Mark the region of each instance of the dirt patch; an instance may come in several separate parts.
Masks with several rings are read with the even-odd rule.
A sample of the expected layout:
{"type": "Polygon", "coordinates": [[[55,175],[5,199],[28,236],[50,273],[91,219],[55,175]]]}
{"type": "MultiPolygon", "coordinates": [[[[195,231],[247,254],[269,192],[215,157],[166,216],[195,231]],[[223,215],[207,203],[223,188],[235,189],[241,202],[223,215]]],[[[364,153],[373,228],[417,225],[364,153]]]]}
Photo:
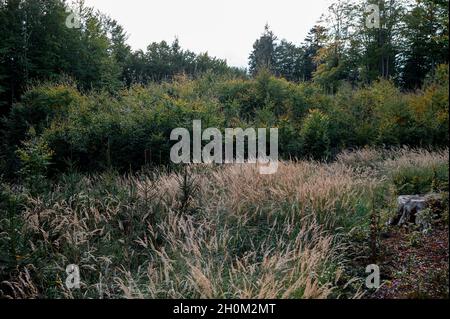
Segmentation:
{"type": "Polygon", "coordinates": [[[426,234],[405,228],[390,229],[390,233],[384,235],[381,241],[380,267],[383,284],[371,297],[377,299],[437,299],[449,297],[449,231],[448,226],[442,226],[426,234]]]}

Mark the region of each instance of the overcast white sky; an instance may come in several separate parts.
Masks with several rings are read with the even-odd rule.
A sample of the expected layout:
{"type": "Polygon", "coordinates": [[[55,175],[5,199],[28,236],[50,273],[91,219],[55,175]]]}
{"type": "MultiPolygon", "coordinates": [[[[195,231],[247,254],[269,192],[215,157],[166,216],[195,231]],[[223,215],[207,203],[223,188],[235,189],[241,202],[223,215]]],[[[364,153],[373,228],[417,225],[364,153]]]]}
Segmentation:
{"type": "Polygon", "coordinates": [[[206,52],[213,56],[225,59],[231,66],[247,67],[247,60],[253,44],[263,31],[266,21],[279,39],[286,39],[295,43],[302,42],[310,28],[317,22],[330,4],[331,0],[191,0],[86,0],[86,5],[94,7],[109,15],[123,25],[129,36],[129,44],[135,49],[144,49],[152,42],[165,40],[171,42],[178,36],[182,48],[191,50],[197,53],[206,52]]]}

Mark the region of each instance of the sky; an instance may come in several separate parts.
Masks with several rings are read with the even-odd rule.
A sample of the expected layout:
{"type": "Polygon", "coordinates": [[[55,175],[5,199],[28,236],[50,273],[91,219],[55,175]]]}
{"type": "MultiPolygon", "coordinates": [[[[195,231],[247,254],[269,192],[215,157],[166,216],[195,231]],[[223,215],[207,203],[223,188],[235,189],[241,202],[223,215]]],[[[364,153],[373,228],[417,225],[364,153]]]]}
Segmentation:
{"type": "Polygon", "coordinates": [[[183,49],[188,49],[197,53],[208,52],[209,55],[224,59],[232,66],[247,67],[249,54],[255,41],[263,32],[266,22],[279,39],[285,39],[297,44],[301,43],[313,25],[319,20],[321,15],[326,11],[332,0],[183,0],[86,0],[86,5],[93,7],[107,14],[119,22],[124,28],[129,36],[128,42],[134,50],[141,49],[145,50],[150,43],[164,40],[170,43],[177,37],[183,49]]]}

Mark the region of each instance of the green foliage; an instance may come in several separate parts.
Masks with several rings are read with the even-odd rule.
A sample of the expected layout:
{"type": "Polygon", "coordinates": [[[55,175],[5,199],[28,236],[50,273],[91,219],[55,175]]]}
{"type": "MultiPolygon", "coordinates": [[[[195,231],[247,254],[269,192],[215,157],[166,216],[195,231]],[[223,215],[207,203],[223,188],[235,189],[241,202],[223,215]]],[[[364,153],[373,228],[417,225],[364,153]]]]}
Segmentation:
{"type": "MultiPolygon", "coordinates": [[[[178,41],[153,43],[144,51],[132,51],[123,28],[115,21],[79,3],[82,28],[66,28],[67,6],[65,1],[0,0],[0,115],[7,114],[0,122],[0,169],[12,185],[0,183],[0,291],[4,292],[3,279],[30,284],[16,273],[33,264],[39,267],[33,277],[47,297],[67,297],[53,266],[78,262],[86,264],[84,278],[89,285],[80,297],[97,296],[98,270],[102,269],[110,286],[109,296],[117,296],[117,291],[124,288],[122,271],[140,274],[143,269],[168,271],[174,279],[182,278],[175,288],[162,279],[151,296],[203,296],[197,290],[184,290],[194,281],[217,271],[224,283],[214,295],[233,297],[234,281],[226,275],[248,267],[256,270],[242,277],[245,286],[266,277],[264,267],[270,267],[272,252],[286,251],[283,268],[304,266],[289,255],[294,252],[319,248],[314,237],[330,232],[366,243],[368,238],[375,258],[382,214],[391,211],[393,195],[448,192],[448,164],[429,164],[426,153],[419,164],[404,158],[392,165],[388,153],[367,149],[354,158],[338,157],[340,177],[331,182],[337,185],[349,174],[363,173],[346,182],[356,183],[344,191],[327,185],[329,168],[323,169],[317,188],[302,198],[284,202],[292,193],[293,176],[285,175],[287,183],[273,190],[273,184],[262,182],[268,189],[255,199],[255,189],[241,198],[241,190],[229,193],[226,173],[220,186],[209,184],[214,170],[205,170],[206,176],[188,171],[163,177],[142,174],[135,176],[134,171],[165,165],[170,166],[171,131],[177,127],[192,128],[192,120],[202,120],[203,128],[254,127],[278,127],[280,133],[279,150],[282,158],[312,158],[316,160],[331,160],[341,149],[374,146],[388,148],[402,146],[441,148],[449,144],[448,33],[448,2],[431,0],[416,1],[409,6],[403,1],[381,2],[382,28],[371,29],[356,27],[355,21],[364,23],[363,11],[367,1],[338,1],[330,6],[324,25],[314,25],[303,43],[298,46],[286,40],[279,42],[269,27],[254,44],[249,63],[251,79],[245,70],[229,67],[224,60],[182,49],[178,41]],[[383,194],[377,208],[368,190],[379,176],[386,176],[374,190],[383,194]],[[193,261],[185,252],[191,251],[196,237],[195,263],[208,260],[209,265],[185,265],[193,261]],[[199,193],[218,197],[207,210],[199,193]],[[284,191],[283,202],[270,198],[284,191]],[[184,245],[186,230],[193,235],[184,245]],[[195,266],[210,273],[197,274],[195,266]],[[59,181],[50,186],[49,176],[59,181]],[[210,243],[211,233],[218,236],[210,243]],[[113,264],[113,275],[107,272],[113,264]],[[93,173],[91,177],[79,171],[93,173]]],[[[332,282],[339,267],[326,253],[326,260],[310,271],[318,271],[319,285],[332,282]]],[[[285,269],[276,269],[273,281],[295,278],[297,271],[286,276],[285,269]]],[[[430,210],[423,213],[423,223],[427,228],[436,212],[430,210]]],[[[308,171],[326,164],[306,163],[306,179],[313,175],[308,171]]],[[[293,297],[304,297],[305,286],[291,292],[293,297]]],[[[448,201],[442,219],[448,218],[448,201]]],[[[331,239],[323,244],[334,246],[331,239]]]]}
{"type": "Polygon", "coordinates": [[[191,51],[181,49],[176,39],[171,46],[165,42],[150,44],[146,52],[139,51],[133,52],[126,42],[128,37],[124,29],[114,20],[84,5],[84,1],[77,1],[73,8],[69,7],[67,1],[57,0],[40,1],[28,0],[20,1],[0,1],[0,115],[4,115],[14,103],[19,101],[29,85],[35,81],[57,81],[67,75],[76,80],[78,87],[84,91],[95,90],[106,90],[113,93],[122,87],[138,83],[146,84],[152,81],[170,80],[180,73],[196,77],[208,72],[225,75],[245,76],[245,71],[227,66],[226,61],[208,56],[208,53],[196,54],[191,51]],[[79,15],[80,28],[70,28],[66,26],[70,8],[79,15]]]}
{"type": "Polygon", "coordinates": [[[8,144],[15,145],[24,139],[30,127],[34,127],[37,134],[41,134],[53,121],[60,121],[66,117],[70,106],[72,105],[79,106],[82,102],[82,97],[74,85],[68,83],[64,84],[49,84],[39,85],[32,88],[23,95],[22,102],[14,105],[8,117],[6,123],[8,134],[8,144]]]}
{"type": "Polygon", "coordinates": [[[425,144],[448,144],[449,140],[449,88],[449,74],[448,65],[439,65],[429,76],[424,86],[422,94],[417,94],[411,97],[409,101],[409,107],[415,119],[414,129],[419,139],[425,144]]]}
{"type": "Polygon", "coordinates": [[[39,1],[28,1],[10,1],[0,3],[0,50],[2,54],[0,61],[0,87],[5,87],[4,94],[0,95],[0,99],[8,102],[9,106],[21,99],[21,95],[33,81],[56,81],[66,74],[76,79],[80,87],[84,89],[97,89],[101,88],[110,89],[116,88],[120,83],[118,76],[120,72],[120,66],[117,62],[113,42],[108,36],[108,32],[110,20],[105,19],[99,14],[81,4],[76,10],[80,13],[82,28],[67,28],[66,23],[68,5],[64,2],[59,0],[39,1]]]}
{"type": "Polygon", "coordinates": [[[302,147],[303,154],[307,154],[312,157],[316,159],[327,158],[330,154],[330,141],[329,134],[330,118],[325,114],[318,110],[311,110],[304,120],[300,132],[302,147]]]}
{"type": "Polygon", "coordinates": [[[19,170],[15,150],[26,137],[27,129],[35,127],[36,136],[43,139],[54,152],[52,170],[66,170],[69,163],[79,169],[89,171],[103,170],[113,168],[122,171],[136,170],[145,165],[170,165],[169,157],[171,145],[170,132],[177,127],[191,128],[193,119],[202,120],[203,128],[214,127],[221,129],[232,127],[278,127],[280,135],[279,150],[282,158],[302,158],[329,159],[344,148],[371,146],[444,146],[448,138],[448,131],[444,127],[448,120],[448,91],[446,78],[447,66],[440,66],[423,90],[415,93],[401,93],[391,81],[381,80],[367,87],[355,89],[348,85],[341,85],[334,98],[327,94],[315,83],[291,83],[262,71],[254,80],[208,74],[193,80],[185,76],[179,76],[171,82],[153,83],[146,86],[135,86],[112,94],[106,91],[100,92],[81,93],[71,84],[49,84],[37,85],[25,94],[22,102],[14,105],[10,115],[4,122],[4,147],[0,153],[10,172],[19,170]]]}
{"type": "Polygon", "coordinates": [[[302,44],[298,46],[284,39],[279,42],[267,25],[264,33],[255,43],[249,59],[250,72],[254,77],[263,68],[274,74],[295,82],[313,80],[329,94],[334,94],[343,81],[354,85],[369,84],[379,79],[394,80],[402,89],[415,90],[421,87],[427,74],[439,64],[448,63],[448,1],[439,0],[409,1],[337,0],[332,2],[327,11],[322,17],[321,24],[313,27],[302,44]],[[368,6],[375,4],[379,9],[379,26],[372,27],[367,24],[369,17],[368,6]]]}
{"type": "Polygon", "coordinates": [[[0,268],[0,280],[7,278],[9,272],[14,270],[20,262],[20,257],[25,251],[24,246],[27,238],[23,237],[20,232],[23,225],[21,213],[26,202],[22,193],[16,189],[7,184],[2,182],[0,177],[0,261],[2,265],[0,268]]]}
{"type": "Polygon", "coordinates": [[[409,11],[404,15],[403,20],[406,24],[402,36],[405,40],[406,44],[404,50],[405,58],[402,77],[403,86],[410,89],[416,89],[420,87],[430,70],[435,68],[439,64],[444,63],[448,63],[449,37],[449,27],[448,22],[449,2],[441,0],[425,0],[421,1],[416,1],[409,11]]]}
{"type": "Polygon", "coordinates": [[[425,168],[409,166],[404,167],[396,171],[392,176],[393,183],[395,184],[398,194],[423,194],[431,192],[437,192],[448,191],[448,182],[449,178],[448,167],[447,165],[440,165],[435,167],[430,166],[425,168]]]}
{"type": "Polygon", "coordinates": [[[253,46],[253,50],[249,57],[249,61],[250,71],[252,75],[257,75],[261,71],[274,72],[276,65],[276,41],[277,39],[266,23],[264,32],[259,39],[254,42],[253,46]]]}
{"type": "Polygon", "coordinates": [[[131,53],[126,63],[126,68],[125,75],[127,85],[138,84],[147,84],[151,82],[159,82],[173,80],[177,75],[184,74],[195,78],[207,73],[222,75],[246,76],[244,71],[238,69],[229,67],[225,61],[217,58],[211,57],[206,53],[196,54],[190,50],[182,50],[177,39],[171,45],[164,41],[157,43],[155,42],[149,45],[146,52],[140,51],[131,53]]]}
{"type": "Polygon", "coordinates": [[[91,171],[115,168],[124,171],[132,169],[138,169],[144,165],[160,165],[169,164],[169,158],[171,145],[170,136],[171,131],[178,127],[192,128],[192,120],[201,119],[204,127],[223,127],[223,117],[219,111],[219,106],[213,101],[199,96],[194,82],[181,80],[184,84],[176,82],[159,86],[155,85],[147,88],[135,87],[125,91],[118,98],[114,98],[107,94],[91,94],[84,104],[71,106],[68,116],[64,121],[56,121],[43,133],[43,138],[55,152],[55,160],[56,168],[64,169],[67,161],[75,164],[78,169],[91,171]]]}
{"type": "Polygon", "coordinates": [[[21,167],[18,173],[21,178],[24,185],[28,187],[33,194],[37,193],[46,186],[46,176],[53,153],[44,140],[40,138],[36,137],[36,133],[34,129],[30,129],[29,136],[27,140],[23,142],[21,147],[16,152],[21,164],[21,167]]]}
{"type": "Polygon", "coordinates": [[[341,149],[368,146],[442,146],[448,144],[448,56],[442,53],[448,45],[448,24],[445,20],[447,3],[424,1],[407,6],[403,3],[381,3],[383,29],[354,28],[355,20],[364,23],[366,17],[360,14],[366,2],[339,1],[331,5],[322,25],[313,26],[303,44],[298,46],[285,40],[279,42],[268,26],[255,44],[250,59],[250,73],[255,77],[248,79],[245,71],[228,67],[225,61],[182,49],[178,41],[153,43],[144,51],[132,52],[124,29],[114,20],[78,3],[81,16],[81,29],[65,27],[67,5],[59,0],[41,2],[27,1],[0,2],[0,101],[12,108],[0,125],[0,165],[11,175],[18,170],[18,160],[15,153],[30,127],[34,127],[37,137],[42,137],[55,152],[53,168],[65,170],[68,162],[80,168],[92,171],[113,168],[121,170],[137,169],[146,164],[167,164],[170,145],[168,136],[174,127],[191,127],[192,119],[202,119],[204,125],[218,127],[278,127],[280,131],[280,153],[284,158],[297,157],[329,158],[341,149]],[[394,41],[401,35],[400,26],[403,22],[414,30],[401,44],[394,41]],[[405,93],[398,87],[418,89],[429,72],[421,91],[405,93]],[[436,34],[430,44],[429,34],[436,34]],[[64,79],[73,78],[76,84],[64,79]],[[39,84],[48,81],[58,84],[39,84]],[[418,42],[427,43],[427,49],[418,42]],[[404,52],[404,61],[398,59],[404,52]],[[425,12],[436,14],[428,17],[425,12]]]}

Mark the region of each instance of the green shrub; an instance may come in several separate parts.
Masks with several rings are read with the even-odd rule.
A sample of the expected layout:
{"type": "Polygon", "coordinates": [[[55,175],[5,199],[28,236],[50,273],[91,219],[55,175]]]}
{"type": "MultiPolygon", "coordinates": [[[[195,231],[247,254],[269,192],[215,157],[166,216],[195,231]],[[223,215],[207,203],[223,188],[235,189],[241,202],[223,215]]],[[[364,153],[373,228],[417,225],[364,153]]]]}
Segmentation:
{"type": "Polygon", "coordinates": [[[21,167],[19,171],[19,174],[24,185],[28,187],[33,194],[36,194],[41,191],[46,185],[46,177],[48,169],[53,153],[44,140],[36,136],[34,129],[32,128],[29,132],[29,139],[23,142],[21,147],[16,152],[21,163],[21,167]]]}
{"type": "Polygon", "coordinates": [[[167,85],[166,90],[173,89],[172,97],[160,91],[153,95],[155,89],[151,86],[148,91],[136,88],[123,93],[122,97],[114,98],[106,94],[92,94],[84,106],[71,108],[66,120],[62,122],[55,122],[44,132],[43,137],[55,153],[54,160],[57,168],[62,170],[66,168],[68,161],[73,163],[80,169],[84,171],[95,171],[113,168],[122,171],[138,169],[144,165],[163,165],[170,164],[170,147],[175,142],[170,141],[170,134],[173,129],[180,127],[192,129],[192,120],[197,119],[202,120],[202,128],[213,127],[223,128],[224,118],[216,102],[201,99],[187,100],[180,96],[191,95],[195,93],[182,92],[176,83],[171,86],[167,85]]]}
{"type": "Polygon", "coordinates": [[[330,155],[330,142],[329,133],[330,121],[329,117],[325,114],[318,110],[311,110],[307,117],[304,119],[300,133],[302,144],[302,151],[304,156],[310,156],[315,159],[319,159],[326,158],[330,155]]]}
{"type": "Polygon", "coordinates": [[[34,87],[24,94],[21,102],[14,105],[6,122],[8,135],[8,143],[16,145],[21,141],[23,141],[29,128],[33,126],[37,134],[41,134],[44,129],[50,126],[53,120],[59,121],[67,117],[70,105],[79,106],[82,102],[82,97],[74,85],[68,84],[58,84],[56,85],[48,84],[34,87]]]}
{"type": "Polygon", "coordinates": [[[398,194],[423,194],[433,192],[448,191],[448,182],[449,176],[448,169],[448,165],[440,165],[436,167],[428,167],[424,168],[418,167],[404,167],[398,170],[393,174],[392,178],[398,194]]]}
{"type": "Polygon", "coordinates": [[[280,131],[280,155],[286,159],[294,157],[319,159],[330,158],[345,148],[361,148],[367,146],[443,146],[448,142],[448,91],[445,76],[449,66],[440,66],[421,91],[414,93],[401,93],[391,81],[381,80],[361,89],[342,84],[335,95],[326,95],[317,83],[291,83],[262,72],[254,79],[219,77],[209,74],[192,81],[184,76],[178,76],[172,82],[152,83],[146,86],[135,86],[112,95],[106,91],[82,95],[72,84],[43,85],[34,87],[25,94],[22,102],[15,105],[4,123],[0,153],[0,164],[6,172],[18,172],[19,164],[15,151],[26,137],[26,133],[31,126],[35,127],[37,137],[42,137],[54,152],[54,169],[65,171],[69,164],[86,171],[94,171],[112,168],[122,170],[138,169],[144,165],[170,165],[169,156],[171,144],[169,138],[171,130],[178,127],[191,128],[193,119],[201,119],[204,127],[216,127],[220,129],[228,127],[277,127],[280,131]]]}

